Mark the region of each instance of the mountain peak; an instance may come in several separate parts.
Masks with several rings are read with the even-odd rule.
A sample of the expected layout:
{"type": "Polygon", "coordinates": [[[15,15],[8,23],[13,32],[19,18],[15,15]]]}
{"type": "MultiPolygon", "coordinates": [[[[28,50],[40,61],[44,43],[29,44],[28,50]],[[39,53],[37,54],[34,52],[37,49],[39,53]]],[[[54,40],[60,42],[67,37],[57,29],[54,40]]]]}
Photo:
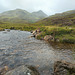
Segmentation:
{"type": "Polygon", "coordinates": [[[31,12],[34,14],[38,16],[47,17],[47,15],[41,10],[40,10],[36,12],[31,12]]]}
{"type": "Polygon", "coordinates": [[[40,12],[44,12],[41,10],[37,11],[40,12]]]}
{"type": "Polygon", "coordinates": [[[11,22],[9,21],[14,22],[17,20],[22,21],[32,22],[35,22],[48,16],[43,12],[40,10],[36,12],[30,13],[28,11],[21,9],[14,9],[16,10],[12,10],[4,12],[0,14],[0,20],[4,21],[4,19],[7,23],[8,21],[11,22]]]}
{"type": "Polygon", "coordinates": [[[14,9],[17,10],[23,10],[21,9],[14,9]]]}
{"type": "Polygon", "coordinates": [[[13,11],[25,11],[27,10],[20,9],[16,9],[13,11]]]}

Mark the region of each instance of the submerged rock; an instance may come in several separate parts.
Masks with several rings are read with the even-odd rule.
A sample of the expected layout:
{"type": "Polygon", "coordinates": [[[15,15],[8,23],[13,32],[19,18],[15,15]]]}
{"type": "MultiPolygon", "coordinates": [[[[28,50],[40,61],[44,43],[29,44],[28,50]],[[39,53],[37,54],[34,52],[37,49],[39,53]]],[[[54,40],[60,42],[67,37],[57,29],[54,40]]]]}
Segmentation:
{"type": "Polygon", "coordinates": [[[19,67],[14,69],[15,70],[12,70],[6,73],[5,75],[39,75],[38,71],[33,67],[32,66],[28,66],[28,67],[24,65],[23,65],[19,67]]]}
{"type": "Polygon", "coordinates": [[[57,61],[56,63],[55,61],[54,68],[54,75],[75,75],[75,64],[70,63],[65,61],[57,61]]]}

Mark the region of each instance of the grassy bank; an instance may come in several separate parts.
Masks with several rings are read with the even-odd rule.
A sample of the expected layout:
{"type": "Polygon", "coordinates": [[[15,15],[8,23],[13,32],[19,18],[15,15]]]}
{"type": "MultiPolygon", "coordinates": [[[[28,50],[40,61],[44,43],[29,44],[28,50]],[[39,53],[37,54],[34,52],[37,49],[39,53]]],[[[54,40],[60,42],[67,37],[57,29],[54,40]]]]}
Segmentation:
{"type": "Polygon", "coordinates": [[[75,28],[73,27],[74,28],[70,27],[63,27],[49,26],[44,26],[40,28],[40,29],[42,33],[36,37],[39,39],[43,38],[47,35],[52,35],[54,38],[59,40],[59,42],[66,43],[75,43],[75,28]]]}
{"type": "Polygon", "coordinates": [[[75,27],[65,26],[66,27],[52,26],[47,26],[34,24],[30,24],[18,23],[20,24],[16,23],[2,23],[4,24],[0,24],[0,30],[9,29],[21,30],[26,31],[30,31],[35,30],[39,28],[40,28],[40,30],[42,33],[41,34],[37,36],[37,39],[45,38],[43,37],[47,35],[52,35],[54,38],[59,40],[59,42],[65,43],[63,42],[70,43],[75,43],[75,27]]]}
{"type": "Polygon", "coordinates": [[[13,29],[26,31],[30,31],[35,30],[39,28],[41,32],[37,37],[37,39],[39,39],[43,38],[47,35],[50,35],[54,37],[54,39],[60,41],[58,42],[67,43],[73,43],[74,45],[75,41],[75,10],[71,10],[71,11],[64,12],[60,14],[56,14],[48,17],[40,20],[40,21],[37,22],[32,24],[28,24],[28,21],[26,24],[25,20],[21,21],[19,21],[16,17],[16,20],[15,18],[13,22],[13,20],[9,21],[7,21],[7,18],[4,19],[0,21],[0,30],[9,29],[13,29]],[[18,22],[15,22],[16,21],[18,22]]]}
{"type": "Polygon", "coordinates": [[[30,25],[30,24],[18,23],[2,23],[4,24],[0,24],[0,30],[7,29],[12,29],[25,31],[29,31],[33,30],[37,28],[37,26],[30,25]]]}

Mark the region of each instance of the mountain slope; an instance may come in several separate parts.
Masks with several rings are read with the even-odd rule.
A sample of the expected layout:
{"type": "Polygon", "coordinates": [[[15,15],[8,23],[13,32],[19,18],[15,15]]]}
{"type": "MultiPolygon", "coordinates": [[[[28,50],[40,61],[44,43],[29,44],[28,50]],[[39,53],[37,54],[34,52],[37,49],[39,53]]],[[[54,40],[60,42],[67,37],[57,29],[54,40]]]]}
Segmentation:
{"type": "Polygon", "coordinates": [[[0,21],[3,22],[17,22],[24,23],[22,22],[26,23],[30,23],[35,22],[48,16],[43,12],[41,10],[41,13],[39,11],[34,13],[30,13],[24,10],[20,9],[16,9],[16,10],[7,11],[0,14],[0,21]],[[40,14],[42,13],[42,15],[40,14]]]}
{"type": "Polygon", "coordinates": [[[38,16],[39,18],[43,18],[48,16],[44,13],[42,13],[44,12],[40,10],[37,12],[32,12],[32,16],[33,15],[37,17],[38,16]]]}
{"type": "Polygon", "coordinates": [[[37,24],[39,24],[42,25],[40,24],[47,25],[52,25],[65,26],[72,26],[73,25],[74,27],[75,23],[75,10],[70,10],[72,11],[63,12],[65,13],[56,14],[44,19],[37,22],[37,24]]]}

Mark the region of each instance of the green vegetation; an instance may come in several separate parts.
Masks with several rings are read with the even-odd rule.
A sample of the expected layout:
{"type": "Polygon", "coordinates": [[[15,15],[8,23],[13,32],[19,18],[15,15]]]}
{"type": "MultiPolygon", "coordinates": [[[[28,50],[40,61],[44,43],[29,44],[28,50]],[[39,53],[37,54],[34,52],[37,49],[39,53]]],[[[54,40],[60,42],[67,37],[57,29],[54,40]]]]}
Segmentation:
{"type": "Polygon", "coordinates": [[[0,30],[7,29],[13,29],[18,30],[29,31],[33,30],[37,28],[37,26],[35,26],[28,24],[24,24],[18,23],[20,24],[16,23],[3,23],[5,24],[0,24],[0,30]]]}
{"type": "Polygon", "coordinates": [[[54,36],[55,39],[59,39],[59,41],[65,43],[65,42],[68,43],[75,43],[75,28],[71,28],[70,30],[70,27],[59,27],[53,26],[55,27],[51,26],[53,27],[49,26],[43,26],[45,27],[41,27],[40,30],[43,32],[36,38],[40,39],[45,37],[43,36],[50,35],[54,36]]]}
{"type": "MultiPolygon", "coordinates": [[[[0,30],[9,29],[14,29],[28,31],[36,30],[36,29],[40,28],[41,34],[36,37],[39,39],[44,38],[44,36],[48,35],[52,35],[55,39],[56,41],[58,39],[59,42],[66,43],[64,42],[69,43],[75,43],[75,10],[71,11],[70,11],[59,14],[54,15],[39,21],[35,23],[29,24],[30,23],[23,23],[25,22],[27,21],[22,22],[24,21],[22,19],[22,21],[18,19],[15,18],[13,21],[13,24],[12,22],[8,22],[0,20],[0,30]],[[16,21],[18,22],[14,22],[14,20],[16,21]]],[[[18,9],[15,11],[15,10],[12,12],[13,11],[2,13],[4,14],[8,14],[9,13],[10,18],[11,16],[10,12],[12,13],[15,12],[15,13],[18,12],[16,13],[20,13],[16,15],[22,16],[21,17],[21,19],[23,15],[18,15],[21,13],[23,13],[30,14],[28,12],[23,10],[18,9]]],[[[40,16],[39,14],[40,14],[43,12],[41,11],[37,12],[33,12],[32,14],[36,15],[33,17],[37,16],[41,17],[40,16]]],[[[12,15],[15,17],[13,13],[12,15]]],[[[29,21],[33,22],[32,21],[32,20],[29,21]]],[[[4,17],[6,16],[1,16],[4,17]]],[[[37,17],[35,18],[38,19],[37,17]]],[[[28,18],[30,19],[30,17],[28,18]]]]}
{"type": "Polygon", "coordinates": [[[44,18],[48,16],[44,13],[45,12],[39,11],[30,13],[24,10],[20,9],[16,9],[16,10],[7,11],[0,14],[0,20],[1,22],[5,22],[18,23],[32,23],[44,18]]]}
{"type": "Polygon", "coordinates": [[[37,22],[36,24],[38,25],[51,26],[58,26],[62,27],[66,26],[75,27],[75,10],[71,11],[70,11],[59,14],[56,14],[44,19],[37,22]]]}
{"type": "Polygon", "coordinates": [[[43,32],[36,38],[41,39],[42,36],[42,38],[46,35],[51,35],[56,39],[54,40],[58,39],[59,41],[60,42],[65,43],[63,42],[70,43],[75,43],[75,10],[70,10],[72,11],[63,12],[65,13],[56,14],[44,19],[39,21],[35,23],[35,25],[39,25],[44,27],[40,27],[40,30],[43,32]]]}

